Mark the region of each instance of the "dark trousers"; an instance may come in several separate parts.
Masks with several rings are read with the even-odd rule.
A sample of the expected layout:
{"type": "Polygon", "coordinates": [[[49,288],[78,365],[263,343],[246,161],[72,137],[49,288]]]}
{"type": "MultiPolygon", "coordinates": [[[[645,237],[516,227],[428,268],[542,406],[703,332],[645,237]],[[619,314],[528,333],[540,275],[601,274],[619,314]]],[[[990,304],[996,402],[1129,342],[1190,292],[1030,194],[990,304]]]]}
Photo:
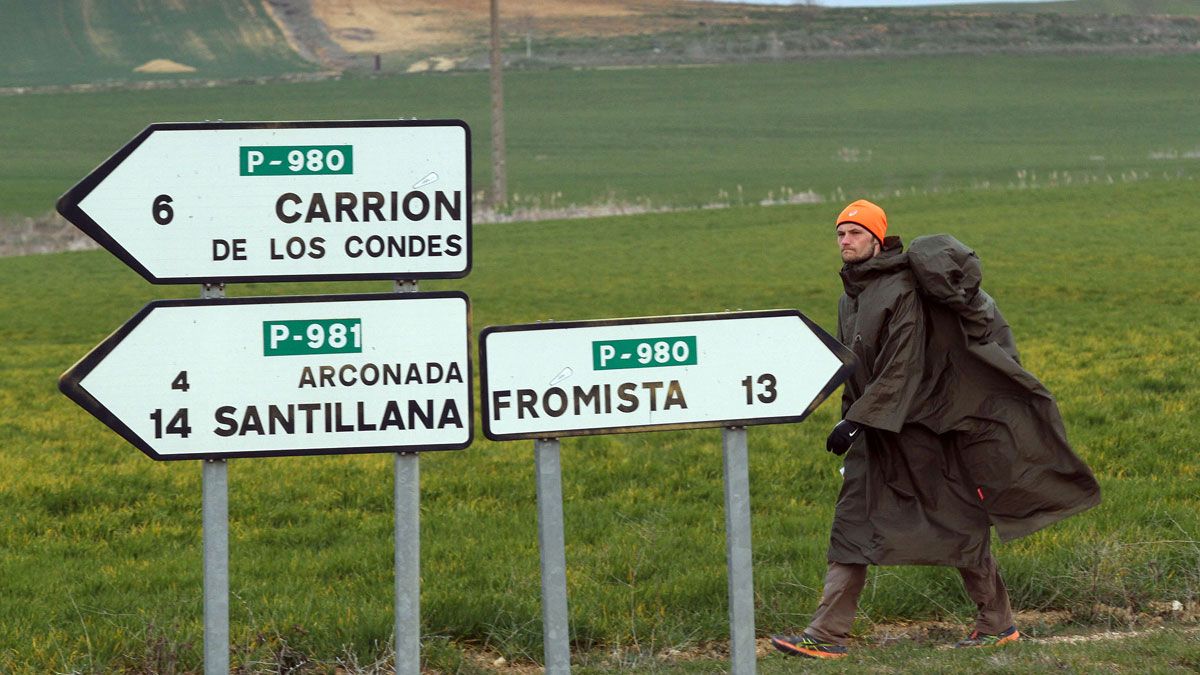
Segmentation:
{"type": "MultiPolygon", "coordinates": [[[[840,645],[847,643],[856,612],[858,599],[867,579],[867,565],[847,564],[829,562],[821,603],[813,616],[807,630],[809,634],[821,640],[840,645]]],[[[1000,575],[994,558],[989,554],[980,566],[958,568],[967,593],[977,606],[976,628],[980,633],[996,634],[1013,625],[1012,611],[1007,591],[1000,575]]]]}

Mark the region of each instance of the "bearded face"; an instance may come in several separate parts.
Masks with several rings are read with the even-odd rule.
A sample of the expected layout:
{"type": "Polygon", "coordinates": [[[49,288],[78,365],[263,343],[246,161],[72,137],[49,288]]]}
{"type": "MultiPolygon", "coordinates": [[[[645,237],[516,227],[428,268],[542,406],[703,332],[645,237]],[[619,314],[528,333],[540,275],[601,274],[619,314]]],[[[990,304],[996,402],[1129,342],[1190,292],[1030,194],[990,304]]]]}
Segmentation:
{"type": "Polygon", "coordinates": [[[878,240],[866,229],[856,223],[844,223],[837,226],[837,239],[842,260],[845,264],[857,264],[870,259],[877,255],[880,249],[878,240]]]}

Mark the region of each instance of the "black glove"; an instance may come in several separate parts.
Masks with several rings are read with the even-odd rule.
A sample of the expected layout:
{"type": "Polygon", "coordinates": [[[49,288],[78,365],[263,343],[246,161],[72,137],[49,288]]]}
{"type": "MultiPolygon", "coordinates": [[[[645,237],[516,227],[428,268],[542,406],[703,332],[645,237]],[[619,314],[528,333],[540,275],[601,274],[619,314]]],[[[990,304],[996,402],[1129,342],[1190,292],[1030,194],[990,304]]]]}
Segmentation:
{"type": "Polygon", "coordinates": [[[848,420],[843,419],[835,425],[827,440],[827,451],[840,456],[846,453],[861,432],[862,427],[858,424],[848,420]]]}

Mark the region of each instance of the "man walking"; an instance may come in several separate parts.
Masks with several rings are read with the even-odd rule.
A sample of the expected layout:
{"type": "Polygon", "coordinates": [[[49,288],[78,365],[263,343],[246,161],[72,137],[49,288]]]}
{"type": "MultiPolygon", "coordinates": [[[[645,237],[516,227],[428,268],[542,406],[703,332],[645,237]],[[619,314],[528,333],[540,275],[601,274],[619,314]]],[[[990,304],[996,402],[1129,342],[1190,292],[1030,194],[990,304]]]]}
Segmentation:
{"type": "Polygon", "coordinates": [[[869,565],[943,565],[957,568],[977,609],[975,628],[958,647],[997,646],[1019,639],[1007,591],[989,547],[991,525],[1004,542],[1025,535],[1100,503],[1099,487],[1087,466],[1070,450],[1055,400],[1039,381],[1021,367],[1011,332],[991,297],[980,289],[981,269],[975,253],[947,235],[917,238],[905,252],[898,237],[888,236],[885,211],[861,199],[844,208],[836,223],[844,289],[838,312],[838,339],[856,354],[857,368],[843,391],[842,418],[829,435],[826,450],[845,457],[843,486],[835,509],[823,597],[807,628],[799,635],[771,637],[772,645],[787,654],[826,659],[843,657],[869,565]]]}

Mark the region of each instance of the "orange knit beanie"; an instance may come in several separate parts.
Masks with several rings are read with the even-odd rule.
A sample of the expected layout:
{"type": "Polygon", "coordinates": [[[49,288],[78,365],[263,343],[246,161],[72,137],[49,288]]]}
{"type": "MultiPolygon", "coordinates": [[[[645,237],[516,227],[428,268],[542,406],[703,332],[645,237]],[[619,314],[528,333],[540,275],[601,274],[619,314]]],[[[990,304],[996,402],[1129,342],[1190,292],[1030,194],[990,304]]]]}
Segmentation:
{"type": "Polygon", "coordinates": [[[880,242],[884,240],[887,228],[886,214],[881,207],[867,200],[857,200],[848,205],[839,215],[835,227],[844,223],[853,223],[861,226],[873,234],[880,242]]]}

